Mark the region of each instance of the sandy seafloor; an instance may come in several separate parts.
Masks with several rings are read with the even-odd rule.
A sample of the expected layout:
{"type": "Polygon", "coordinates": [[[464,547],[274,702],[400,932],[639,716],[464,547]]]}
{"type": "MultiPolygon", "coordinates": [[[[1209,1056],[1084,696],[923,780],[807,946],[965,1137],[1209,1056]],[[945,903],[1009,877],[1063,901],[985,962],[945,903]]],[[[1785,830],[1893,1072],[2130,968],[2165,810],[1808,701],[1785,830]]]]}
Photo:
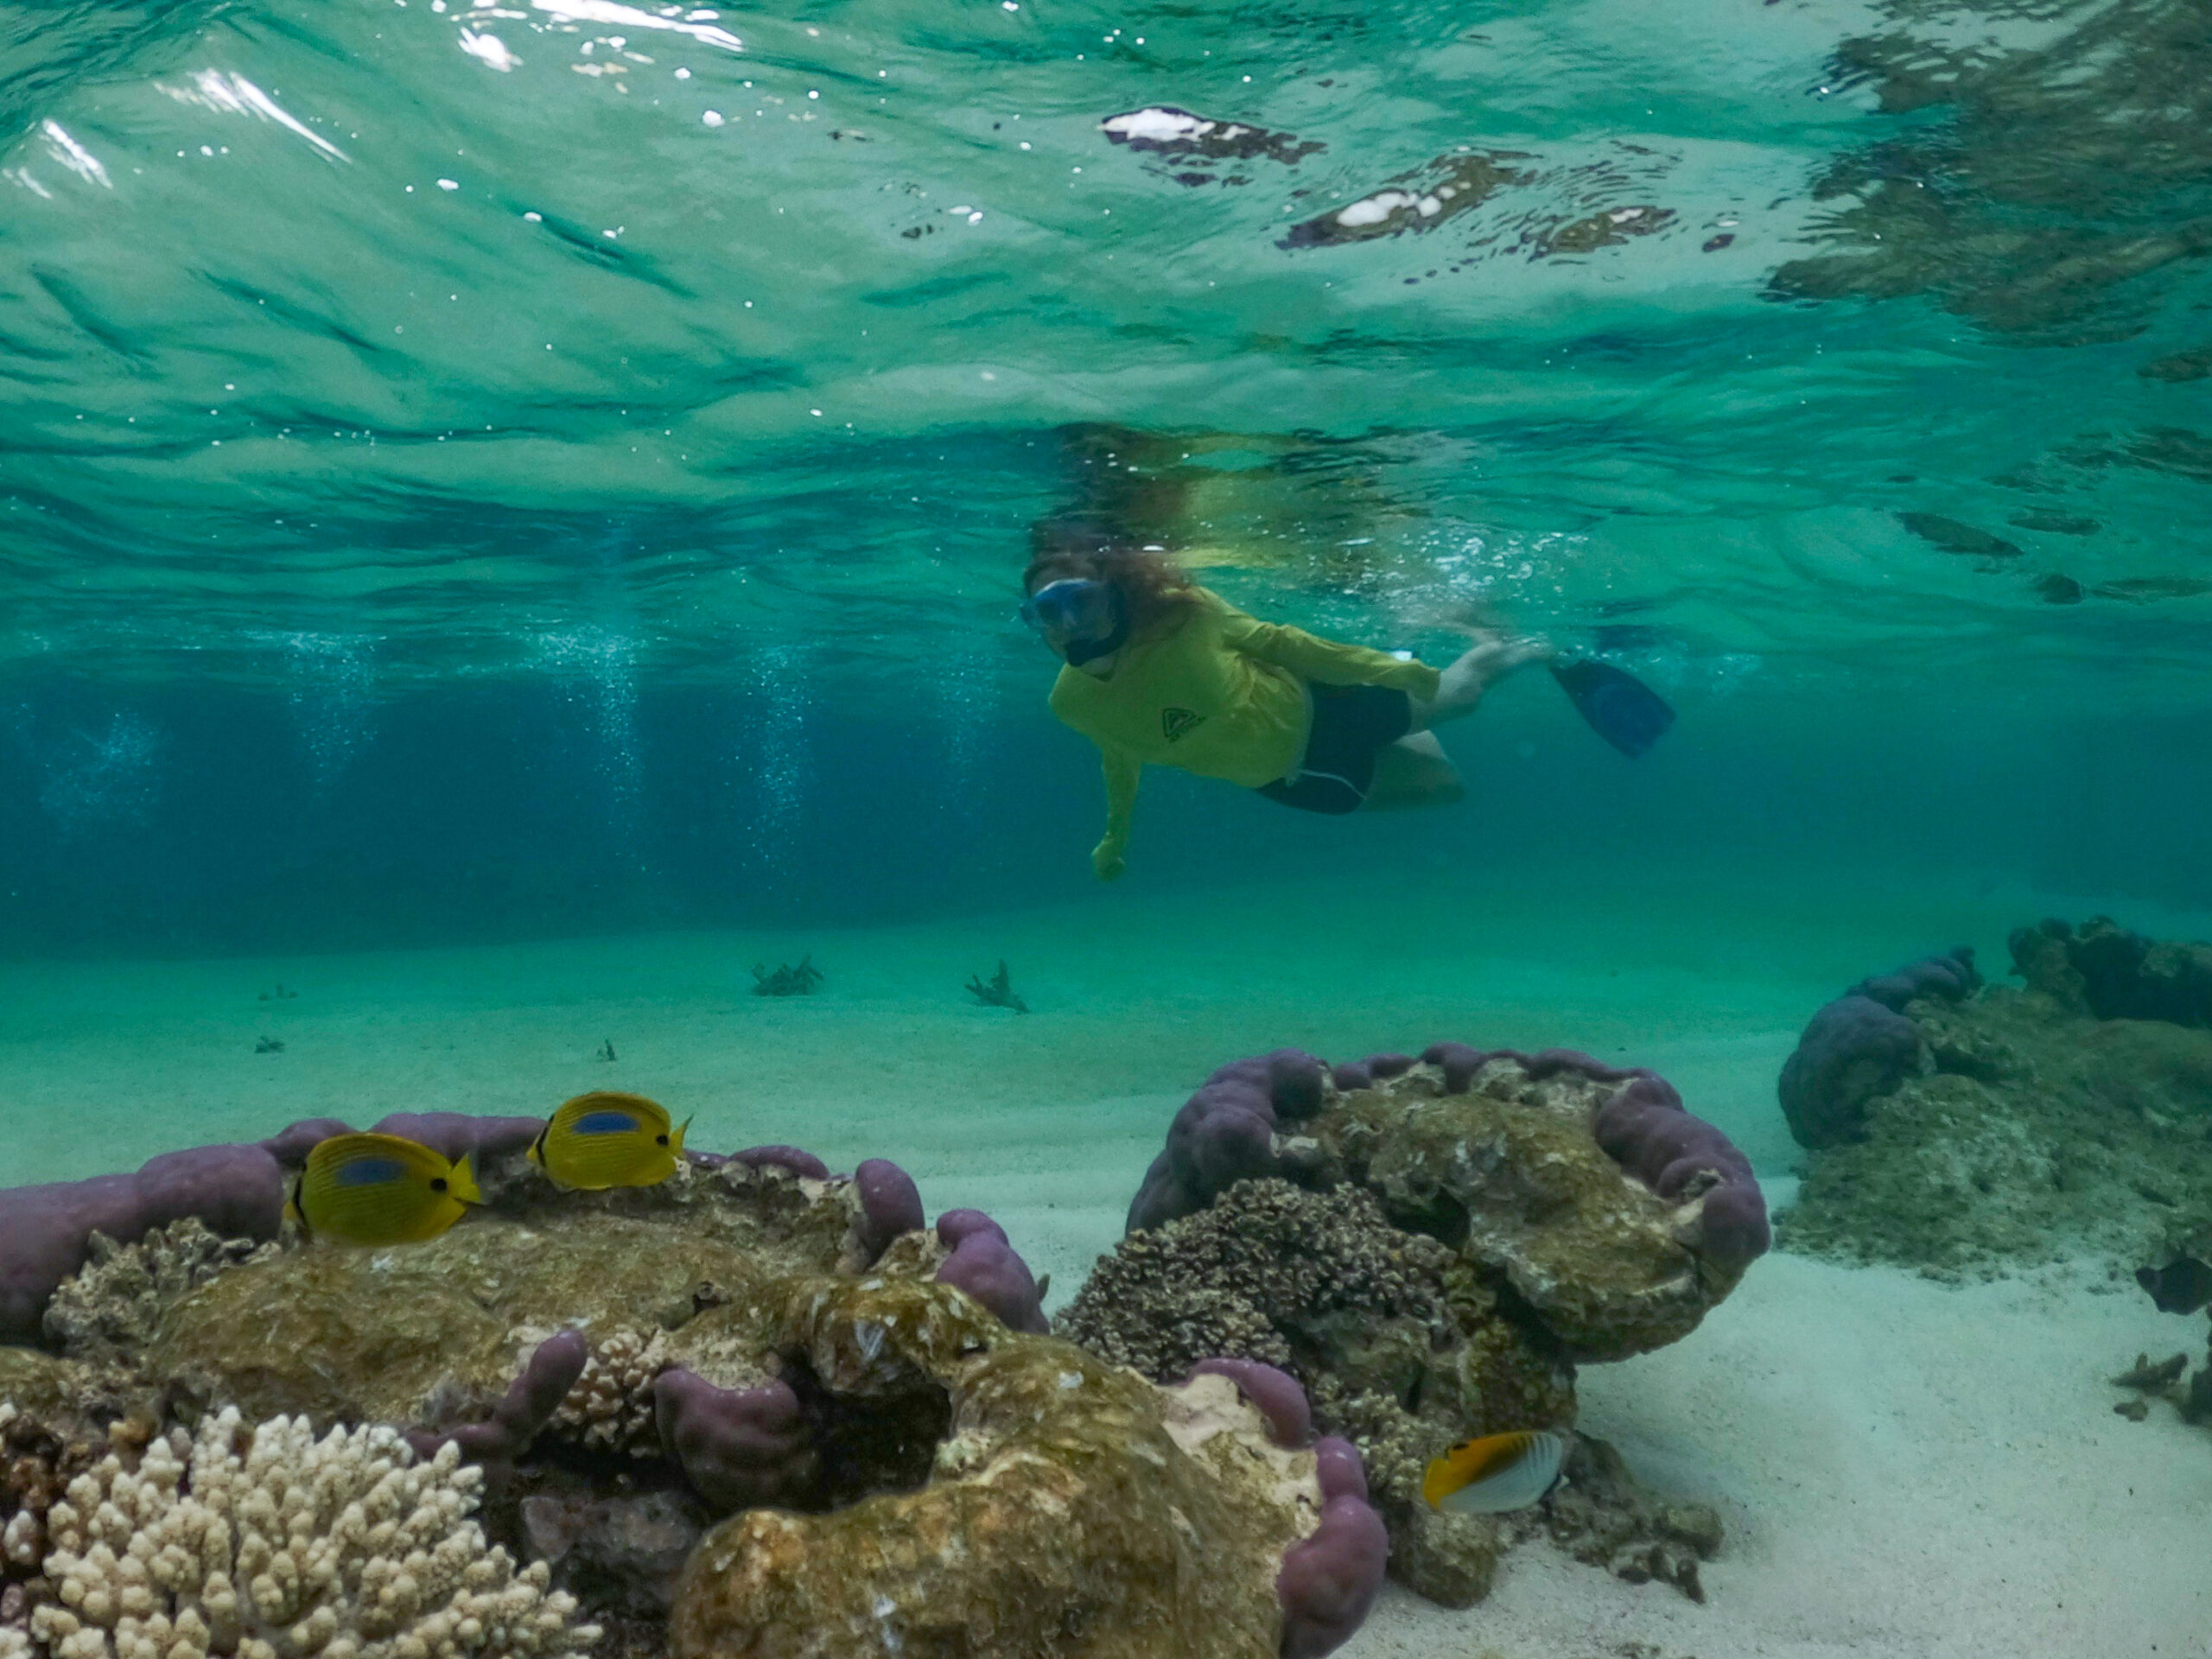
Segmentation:
{"type": "MultiPolygon", "coordinates": [[[[294,1119],[329,1113],[361,1123],[395,1109],[537,1112],[589,1087],[633,1088],[697,1117],[691,1144],[710,1149],[791,1141],[839,1165],[887,1155],[916,1174],[930,1211],[971,1204],[996,1214],[1062,1302],[1119,1232],[1122,1211],[1176,1105],[1214,1065],[1285,1043],[1336,1058],[1453,1038],[1488,1046],[1567,1046],[1660,1070],[1747,1149],[1783,1198],[1793,1151],[1772,1100],[1775,1074],[1811,1009],[1858,976],[1967,940],[1999,970],[2009,925],[2106,907],[2146,931],[2208,934],[2207,919],[2034,894],[1914,893],[1885,884],[1841,893],[1707,879],[1673,893],[1648,879],[1611,891],[1580,876],[1555,881],[1418,881],[1160,899],[1133,883],[1084,904],[928,926],[795,935],[658,934],[447,950],[219,961],[0,964],[0,1059],[8,1084],[1,1184],[86,1176],[186,1143],[260,1136],[294,1119]],[[807,952],[828,976],[816,998],[753,997],[747,966],[807,952]],[[1024,1017],[973,1006],[961,985],[1004,957],[1034,1012],[1024,1017]],[[258,1000],[281,982],[297,999],[258,1000]]],[[[1357,1659],[1798,1659],[1847,1655],[1898,1659],[2117,1659],[2212,1652],[2212,1436],[2159,1408],[2140,1426],[2113,1416],[2108,1377],[2139,1351],[2202,1351],[2203,1322],[2164,1317],[2100,1264],[1967,1288],[1777,1255],[1689,1339],[1655,1356],[1583,1372],[1584,1427],[1616,1442],[1647,1484],[1720,1504],[1729,1533],[1700,1606],[1661,1586],[1630,1586],[1533,1543],[1512,1554],[1488,1603],[1452,1613],[1393,1590],[1346,1653],[1357,1659]]]]}

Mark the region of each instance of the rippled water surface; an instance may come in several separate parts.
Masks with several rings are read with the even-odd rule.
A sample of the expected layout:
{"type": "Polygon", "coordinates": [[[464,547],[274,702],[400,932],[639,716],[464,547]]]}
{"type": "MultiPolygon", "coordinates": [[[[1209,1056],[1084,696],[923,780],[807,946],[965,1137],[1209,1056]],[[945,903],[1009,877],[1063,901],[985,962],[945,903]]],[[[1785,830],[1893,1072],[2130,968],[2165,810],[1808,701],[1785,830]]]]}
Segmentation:
{"type": "Polygon", "coordinates": [[[834,641],[833,658],[898,660],[916,601],[948,626],[1002,633],[1010,573],[1036,516],[1080,510],[1217,551],[1224,583],[1313,620],[1479,591],[1535,620],[1705,665],[1790,675],[1905,659],[1920,673],[2075,664],[2142,685],[2202,669],[2212,569],[2201,529],[2212,472],[2212,23],[2194,0],[1649,3],[1119,5],[890,0],[767,10],[582,1],[20,4],[0,10],[0,652],[11,667],[275,683],[318,662],[386,686],[614,658],[625,672],[729,677],[734,642],[834,641]]]}

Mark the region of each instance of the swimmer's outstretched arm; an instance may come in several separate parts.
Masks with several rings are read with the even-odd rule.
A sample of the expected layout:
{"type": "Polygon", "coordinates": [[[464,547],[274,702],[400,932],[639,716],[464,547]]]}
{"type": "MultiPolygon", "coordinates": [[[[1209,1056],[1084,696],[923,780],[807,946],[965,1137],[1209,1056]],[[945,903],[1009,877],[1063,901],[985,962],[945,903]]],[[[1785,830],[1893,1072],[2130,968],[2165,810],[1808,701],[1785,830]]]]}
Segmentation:
{"type": "Polygon", "coordinates": [[[1141,775],[1141,761],[1128,750],[1100,743],[1108,798],[1108,817],[1105,834],[1092,853],[1094,869],[1100,880],[1110,881],[1118,878],[1126,869],[1126,853],[1134,808],[1141,775]]]}

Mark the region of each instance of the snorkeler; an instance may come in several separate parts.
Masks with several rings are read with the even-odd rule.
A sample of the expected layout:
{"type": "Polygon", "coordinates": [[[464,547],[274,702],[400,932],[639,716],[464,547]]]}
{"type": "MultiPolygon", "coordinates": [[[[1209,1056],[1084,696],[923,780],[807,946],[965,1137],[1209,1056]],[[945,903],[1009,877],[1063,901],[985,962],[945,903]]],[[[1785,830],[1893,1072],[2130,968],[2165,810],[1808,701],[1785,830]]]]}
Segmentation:
{"type": "Polygon", "coordinates": [[[1285,805],[1328,814],[1450,804],[1464,797],[1464,782],[1430,728],[1472,712],[1488,689],[1516,669],[1554,655],[1545,643],[1487,633],[1444,671],[1402,655],[1336,642],[1248,616],[1196,582],[1156,548],[1061,543],[1039,551],[1026,571],[1024,619],[1065,662],[1050,696],[1054,714],[1099,745],[1106,775],[1109,823],[1092,856],[1097,875],[1109,881],[1121,874],[1142,765],[1166,765],[1249,787],[1285,805]]]}

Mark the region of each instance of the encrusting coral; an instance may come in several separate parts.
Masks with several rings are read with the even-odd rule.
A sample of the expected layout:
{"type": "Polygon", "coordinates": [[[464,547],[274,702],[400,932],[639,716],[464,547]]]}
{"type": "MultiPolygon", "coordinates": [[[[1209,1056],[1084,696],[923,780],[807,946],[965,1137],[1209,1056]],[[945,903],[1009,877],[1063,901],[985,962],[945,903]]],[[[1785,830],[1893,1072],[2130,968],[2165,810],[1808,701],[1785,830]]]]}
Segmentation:
{"type": "MultiPolygon", "coordinates": [[[[918,1479],[823,1514],[751,1508],[709,1535],[693,1559],[670,1631],[676,1659],[742,1655],[765,1659],[856,1659],[906,1653],[1088,1653],[1122,1659],[1271,1659],[1279,1652],[1319,1654],[1350,1632],[1382,1573],[1378,1536],[1364,1554],[1371,1570],[1350,1610],[1298,1565],[1295,1546],[1332,1533],[1317,1451],[1274,1450],[1267,1421],[1219,1379],[1198,1379],[1201,1402],[1182,1402],[1066,1343],[1011,1333],[940,1286],[874,1281],[814,1287],[795,1299],[788,1318],[808,1369],[836,1395],[897,1420],[933,1395],[947,1414],[942,1439],[919,1448],[918,1479]],[[1324,1640],[1306,1632],[1349,1613],[1349,1624],[1324,1640]],[[1068,1647],[1072,1616],[1083,1645],[1068,1647]]],[[[1357,1513],[1339,1512],[1333,1527],[1359,1532],[1357,1513]]],[[[1339,1490],[1354,1512],[1366,1505],[1339,1490]]]]}
{"type": "Polygon", "coordinates": [[[2094,1252],[2133,1267],[2168,1263],[2176,1243],[2212,1230],[2212,1146],[2202,1130],[2212,1118],[2212,1031],[2140,1013],[2154,1007],[2186,1019],[2202,1005],[2199,979],[2212,948],[2152,944],[2101,918],[2078,931],[2056,921],[2016,931],[2010,942],[2022,989],[1934,971],[1962,962],[1959,952],[1866,983],[1886,997],[1878,1011],[1900,1036],[1881,1039],[1891,1058],[1852,1073],[1847,1052],[1836,1047],[1815,1065],[1804,1057],[1836,1036],[1830,1012],[1866,996],[1849,997],[1817,1014],[1783,1077],[1785,1105],[1799,1084],[1797,1125],[1808,1112],[1840,1132],[1811,1137],[1798,1198],[1781,1222],[1789,1248],[1847,1259],[1910,1266],[1937,1278],[1988,1274],[2094,1252]],[[1801,1086],[1817,1073],[1840,1086],[1818,1100],[1801,1086]]]}
{"type": "MultiPolygon", "coordinates": [[[[1392,1573],[1432,1599],[1465,1606],[1487,1593],[1501,1544],[1524,1523],[1437,1511],[1421,1496],[1426,1464],[1457,1440],[1508,1429],[1571,1427],[1576,1361],[1626,1357],[1687,1335],[1766,1243],[1764,1206],[1743,1157],[1649,1072],[1616,1070],[1563,1052],[1532,1057],[1439,1045],[1421,1059],[1386,1055],[1330,1069],[1292,1050],[1223,1068],[1185,1106],[1130,1211],[1131,1231],[1060,1317],[1062,1334],[1160,1382],[1181,1376],[1203,1355],[1230,1354],[1282,1368],[1306,1386],[1317,1425],[1356,1444],[1393,1541],[1392,1573]]],[[[1634,1579],[1660,1578],[1699,1596],[1698,1562],[1718,1545],[1719,1521],[1704,1505],[1666,1505],[1637,1493],[1606,1447],[1577,1439],[1567,1486],[1545,1503],[1541,1523],[1576,1552],[1634,1579]]]]}
{"type": "MultiPolygon", "coordinates": [[[[563,1192],[524,1160],[538,1121],[424,1114],[382,1126],[476,1162],[484,1201],[438,1237],[389,1249],[225,1240],[182,1224],[141,1227],[134,1243],[61,1237],[85,1272],[41,1289],[60,1255],[34,1236],[0,1237],[0,1267],[22,1262],[20,1315],[41,1317],[60,1354],[0,1347],[0,1395],[55,1423],[33,1494],[0,1491],[0,1548],[39,1560],[0,1569],[0,1592],[35,1618],[0,1623],[34,1659],[434,1658],[565,1652],[541,1615],[571,1592],[617,1659],[665,1655],[672,1633],[704,1629],[715,1652],[890,1658],[876,1605],[928,1580],[930,1604],[967,1607],[966,1659],[1029,1659],[1028,1635],[1083,1624],[1118,1632],[1096,1659],[1168,1659],[1195,1651],[1310,1659],[1350,1635],[1381,1581],[1382,1535],[1351,1447],[1295,1448],[1295,1478],[1256,1478],[1234,1433],[1200,1455],[1158,1427],[1176,1409],[1163,1391],[1042,1335],[1041,1289],[1000,1227],[977,1211],[950,1211],[929,1230],[912,1179],[880,1160],[844,1179],[791,1147],[693,1158],[657,1186],[563,1192]],[[397,1583],[329,1554],[362,1535],[381,1549],[398,1523],[353,1516],[340,1465],[364,1458],[393,1465],[369,1491],[410,1491],[396,1471],[450,1471],[484,1506],[467,1531],[487,1560],[500,1546],[536,1557],[526,1574],[461,1563],[458,1604],[423,1601],[412,1630],[382,1629],[354,1604],[397,1583]],[[683,1563],[709,1523],[735,1514],[726,1528],[807,1532],[819,1572],[753,1593],[749,1556],[715,1571],[683,1563]],[[264,1509],[279,1516],[266,1569],[237,1581],[235,1617],[200,1568],[202,1493],[261,1530],[264,1509]],[[139,1597],[135,1549],[164,1565],[139,1597]],[[1048,1526],[1053,1514],[1080,1516],[1084,1539],[1048,1526]],[[1130,1420],[1148,1424],[1132,1447],[1116,1441],[1130,1420]],[[111,1567],[130,1587],[99,1588],[111,1567]]],[[[204,1163],[261,1184],[345,1125],[320,1120],[204,1163]]],[[[446,1585],[463,1548],[400,1541],[410,1583],[446,1585]]],[[[73,1228],[99,1197],[47,1188],[36,1214],[73,1228]]]]}
{"type": "Polygon", "coordinates": [[[87,1264],[59,1288],[46,1307],[43,1322],[46,1337],[74,1358],[92,1363],[112,1362],[143,1349],[151,1338],[162,1309],[226,1268],[253,1258],[273,1246],[257,1246],[249,1240],[219,1237],[191,1216],[148,1233],[135,1244],[121,1244],[96,1230],[89,1238],[87,1264]]]}
{"type": "Polygon", "coordinates": [[[175,1429],[134,1452],[119,1445],[47,1512],[43,1572],[55,1595],[33,1611],[30,1633],[59,1659],[455,1659],[461,1655],[561,1656],[587,1652],[600,1632],[571,1621],[574,1600],[548,1588],[543,1567],[519,1573],[471,1519],[483,1478],[451,1447],[420,1464],[394,1431],[378,1427],[332,1431],[319,1440],[305,1420],[281,1418],[249,1428],[232,1408],[207,1419],[195,1438],[175,1429]]]}

